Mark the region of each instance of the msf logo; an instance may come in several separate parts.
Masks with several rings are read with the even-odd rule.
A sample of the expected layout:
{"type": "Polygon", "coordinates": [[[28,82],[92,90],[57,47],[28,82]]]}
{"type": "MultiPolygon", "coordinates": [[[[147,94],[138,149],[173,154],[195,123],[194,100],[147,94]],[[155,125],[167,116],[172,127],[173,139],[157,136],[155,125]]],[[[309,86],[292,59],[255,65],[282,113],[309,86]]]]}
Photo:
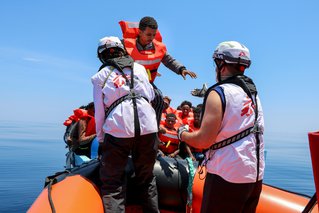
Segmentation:
{"type": "Polygon", "coordinates": [[[241,51],[239,54],[239,57],[244,56],[246,56],[245,52],[241,51]]]}
{"type": "MultiPolygon", "coordinates": [[[[117,88],[121,87],[122,86],[126,83],[126,80],[123,76],[116,73],[117,76],[113,79],[114,86],[117,88]]],[[[128,75],[126,75],[127,79],[130,80],[130,76],[128,75]]]]}
{"type": "Polygon", "coordinates": [[[241,116],[242,116],[246,115],[247,117],[251,115],[254,111],[255,107],[255,105],[253,105],[252,100],[250,100],[246,101],[243,105],[243,107],[241,111],[241,116]]]}

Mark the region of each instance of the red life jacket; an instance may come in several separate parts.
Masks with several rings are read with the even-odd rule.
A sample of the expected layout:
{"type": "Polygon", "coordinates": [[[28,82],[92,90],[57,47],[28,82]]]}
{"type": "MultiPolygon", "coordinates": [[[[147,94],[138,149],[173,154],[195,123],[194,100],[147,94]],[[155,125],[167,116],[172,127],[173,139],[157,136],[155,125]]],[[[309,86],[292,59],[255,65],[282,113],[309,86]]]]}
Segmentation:
{"type": "Polygon", "coordinates": [[[166,133],[164,134],[160,133],[159,136],[160,141],[164,143],[165,144],[159,144],[159,148],[165,155],[170,154],[174,152],[178,149],[179,141],[177,135],[177,131],[175,130],[166,130],[166,133]]]}
{"type": "Polygon", "coordinates": [[[128,22],[120,21],[119,23],[121,27],[123,35],[124,43],[126,50],[131,57],[138,63],[144,66],[147,71],[149,78],[150,82],[154,81],[157,75],[157,71],[162,59],[166,53],[166,46],[162,42],[162,38],[158,30],[153,41],[154,50],[150,51],[142,51],[140,52],[137,48],[136,44],[136,40],[138,35],[138,23],[134,22],[128,22]]]}
{"type": "Polygon", "coordinates": [[[84,119],[87,120],[86,136],[89,136],[93,134],[96,134],[95,119],[94,117],[88,114],[87,110],[81,109],[77,109],[73,110],[74,114],[69,117],[64,123],[65,126],[67,126],[71,125],[72,121],[78,122],[80,119],[84,119]]]}
{"type": "Polygon", "coordinates": [[[176,114],[177,110],[170,106],[166,109],[162,111],[164,112],[163,113],[169,114],[170,113],[176,114]]]}
{"type": "Polygon", "coordinates": [[[183,117],[183,112],[181,110],[177,110],[176,115],[177,118],[180,123],[186,125],[191,125],[191,123],[192,123],[194,119],[193,112],[189,112],[188,116],[187,117],[183,117]]]}
{"type": "Polygon", "coordinates": [[[89,119],[87,123],[86,133],[85,136],[89,136],[95,134],[96,134],[96,130],[95,119],[93,116],[89,115],[88,114],[88,119],[89,119]]]}

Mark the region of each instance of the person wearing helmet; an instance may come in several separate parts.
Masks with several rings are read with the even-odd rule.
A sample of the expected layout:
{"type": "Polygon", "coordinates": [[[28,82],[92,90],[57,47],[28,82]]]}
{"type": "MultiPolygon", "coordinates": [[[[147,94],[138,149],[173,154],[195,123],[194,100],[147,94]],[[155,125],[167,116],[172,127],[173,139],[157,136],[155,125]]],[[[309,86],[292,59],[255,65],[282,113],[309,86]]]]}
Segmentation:
{"type": "Polygon", "coordinates": [[[127,54],[119,38],[115,37],[105,37],[100,40],[98,48],[98,57],[103,64],[100,68],[98,73],[92,76],[93,90],[94,100],[97,138],[100,143],[102,154],[100,168],[100,176],[102,184],[101,189],[101,193],[105,212],[125,212],[125,170],[130,154],[134,167],[137,186],[140,190],[144,212],[159,212],[155,177],[153,174],[153,167],[155,162],[157,151],[155,144],[158,130],[155,111],[150,103],[155,97],[152,85],[149,82],[145,68],[141,65],[134,62],[132,58],[127,54]]]}
{"type": "Polygon", "coordinates": [[[148,73],[150,82],[153,84],[155,91],[156,96],[154,101],[152,103],[155,109],[157,115],[158,125],[161,119],[161,114],[164,107],[163,98],[161,91],[154,85],[154,81],[157,76],[160,63],[163,63],[167,68],[171,70],[177,74],[182,76],[185,80],[188,74],[192,79],[197,77],[196,73],[186,69],[186,67],[180,63],[169,54],[167,53],[166,46],[162,43],[162,38],[158,30],[158,25],[156,20],[152,17],[146,16],[141,19],[139,23],[122,21],[118,23],[120,23],[123,34],[123,42],[128,54],[132,56],[135,61],[143,65],[146,69],[148,73]]]}
{"type": "Polygon", "coordinates": [[[256,87],[252,80],[244,74],[251,63],[249,50],[243,45],[235,41],[227,41],[219,44],[214,52],[213,57],[216,67],[216,75],[217,83],[208,89],[205,95],[203,105],[203,114],[200,129],[195,132],[189,132],[185,126],[178,129],[178,137],[193,147],[197,148],[208,149],[202,165],[206,167],[207,172],[205,182],[203,195],[201,212],[244,212],[246,213],[255,212],[261,191],[265,165],[264,160],[264,142],[263,138],[264,124],[263,113],[260,100],[258,96],[256,87]]]}

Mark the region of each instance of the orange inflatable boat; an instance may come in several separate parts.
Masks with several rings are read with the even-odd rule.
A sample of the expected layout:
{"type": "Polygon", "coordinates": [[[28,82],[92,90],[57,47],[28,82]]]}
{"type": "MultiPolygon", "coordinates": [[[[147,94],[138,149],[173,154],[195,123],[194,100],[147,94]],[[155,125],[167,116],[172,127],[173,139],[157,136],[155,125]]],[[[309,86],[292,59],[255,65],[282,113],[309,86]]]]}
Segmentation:
{"type": "MultiPolygon", "coordinates": [[[[99,193],[100,180],[99,179],[99,163],[97,159],[75,168],[61,172],[46,178],[44,189],[29,209],[27,213],[43,213],[50,212],[67,213],[71,212],[84,213],[103,213],[103,205],[99,193]]],[[[202,196],[204,181],[199,176],[198,172],[194,171],[195,173],[194,179],[190,178],[194,167],[185,160],[162,157],[157,160],[154,169],[155,176],[156,174],[159,199],[159,205],[161,213],[177,213],[188,212],[199,213],[201,206],[202,196]],[[191,192],[186,189],[192,188],[191,192]]],[[[257,209],[257,213],[294,213],[307,212],[318,213],[317,198],[315,194],[312,198],[264,184],[257,209]]],[[[138,213],[142,212],[140,205],[141,204],[136,193],[139,190],[134,187],[134,173],[133,169],[127,169],[128,182],[127,185],[127,203],[126,212],[131,213],[138,213]]],[[[319,132],[314,133],[309,133],[309,140],[314,173],[315,184],[318,191],[319,175],[319,132]]]]}

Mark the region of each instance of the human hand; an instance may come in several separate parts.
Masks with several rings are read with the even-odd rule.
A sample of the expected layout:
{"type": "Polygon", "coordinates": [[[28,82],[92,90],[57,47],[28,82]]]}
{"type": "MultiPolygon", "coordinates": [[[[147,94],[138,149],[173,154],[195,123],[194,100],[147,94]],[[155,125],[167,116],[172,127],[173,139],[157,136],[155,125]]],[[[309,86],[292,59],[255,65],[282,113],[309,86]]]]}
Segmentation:
{"type": "Polygon", "coordinates": [[[196,158],[192,155],[191,157],[192,161],[196,161],[196,158]]]}
{"type": "Polygon", "coordinates": [[[189,132],[189,126],[188,125],[184,125],[184,126],[179,127],[177,131],[178,135],[178,139],[182,141],[181,138],[182,133],[185,131],[189,132]]]}
{"type": "Polygon", "coordinates": [[[184,69],[186,70],[182,70],[181,73],[181,74],[184,79],[185,81],[186,79],[186,75],[188,75],[192,78],[197,78],[197,74],[191,71],[184,69]]]}
{"type": "Polygon", "coordinates": [[[175,156],[175,153],[172,153],[168,155],[170,156],[168,157],[175,158],[176,154],[175,156]]]}
{"type": "Polygon", "coordinates": [[[200,89],[196,88],[193,90],[191,92],[192,95],[198,97],[204,97],[206,92],[208,88],[207,89],[207,85],[208,84],[204,83],[202,88],[200,89]]]}
{"type": "Polygon", "coordinates": [[[166,129],[163,127],[161,126],[160,125],[159,130],[158,132],[162,134],[165,134],[166,133],[166,129]]]}

